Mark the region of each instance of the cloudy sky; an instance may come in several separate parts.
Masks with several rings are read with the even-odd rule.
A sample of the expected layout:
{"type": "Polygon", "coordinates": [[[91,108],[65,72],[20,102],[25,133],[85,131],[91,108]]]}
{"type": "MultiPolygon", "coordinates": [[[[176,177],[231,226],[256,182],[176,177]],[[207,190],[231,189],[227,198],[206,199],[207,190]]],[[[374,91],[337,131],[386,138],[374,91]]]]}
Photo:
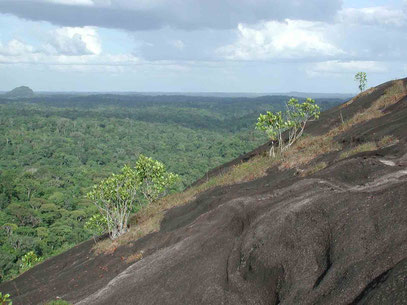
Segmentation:
{"type": "Polygon", "coordinates": [[[20,85],[27,85],[38,91],[101,91],[276,92],[297,91],[320,92],[357,92],[357,86],[352,77],[359,71],[367,72],[370,87],[388,80],[407,76],[407,0],[162,0],[0,0],[0,90],[8,90],[20,85]]]}

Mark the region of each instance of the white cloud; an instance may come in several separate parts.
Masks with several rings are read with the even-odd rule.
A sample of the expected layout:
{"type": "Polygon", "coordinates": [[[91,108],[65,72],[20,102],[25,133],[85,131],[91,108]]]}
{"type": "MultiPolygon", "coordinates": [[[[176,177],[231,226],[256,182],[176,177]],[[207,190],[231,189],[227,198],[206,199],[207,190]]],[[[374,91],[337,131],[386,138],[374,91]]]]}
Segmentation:
{"type": "Polygon", "coordinates": [[[114,67],[141,64],[141,59],[131,54],[114,54],[102,53],[101,43],[95,29],[87,27],[83,28],[79,28],[63,27],[51,32],[51,39],[47,44],[36,47],[14,39],[4,44],[0,43],[0,64],[25,64],[55,66],[64,66],[69,70],[69,66],[78,70],[78,66],[83,66],[82,69],[97,66],[114,67]]]}
{"type": "Polygon", "coordinates": [[[175,40],[170,42],[171,44],[171,45],[180,50],[184,49],[185,45],[183,41],[181,40],[175,40]]]}
{"type": "Polygon", "coordinates": [[[97,65],[102,66],[122,66],[138,64],[142,62],[139,58],[129,54],[111,54],[89,55],[76,55],[72,56],[64,55],[52,55],[42,52],[28,52],[24,53],[11,55],[5,55],[0,53],[0,64],[42,64],[51,66],[56,65],[84,65],[93,66],[97,65]]]}
{"type": "Polygon", "coordinates": [[[257,60],[280,59],[293,59],[298,58],[321,57],[321,56],[328,57],[345,53],[341,49],[329,42],[326,36],[326,24],[318,22],[314,22],[298,20],[285,20],[285,22],[279,22],[275,21],[267,22],[263,22],[253,27],[239,23],[238,30],[239,39],[234,43],[218,49],[218,53],[225,58],[235,60],[257,60]]]}
{"type": "Polygon", "coordinates": [[[352,73],[356,73],[360,71],[366,72],[377,73],[386,72],[387,68],[385,64],[381,62],[375,61],[342,61],[335,60],[329,61],[315,63],[308,66],[307,73],[311,75],[322,74],[333,74],[352,73]]]}
{"type": "Polygon", "coordinates": [[[111,74],[127,72],[134,70],[163,71],[170,72],[183,73],[189,70],[189,66],[195,66],[196,62],[185,62],[179,63],[172,61],[163,60],[157,61],[147,61],[129,53],[119,54],[111,54],[102,52],[99,41],[96,34],[93,29],[65,28],[61,28],[51,32],[58,37],[58,44],[48,44],[35,47],[29,44],[16,40],[12,40],[4,44],[0,43],[0,65],[25,66],[35,66],[39,68],[47,68],[54,71],[67,72],[78,72],[82,73],[91,72],[103,72],[111,74]],[[78,52],[81,51],[75,48],[84,47],[78,43],[76,35],[80,35],[85,47],[92,52],[78,52]]]}
{"type": "Polygon", "coordinates": [[[96,29],[91,27],[63,27],[57,29],[51,33],[51,37],[49,41],[48,50],[50,50],[50,47],[54,49],[57,54],[72,55],[100,54],[102,50],[101,43],[97,33],[96,29]]]}
{"type": "Polygon", "coordinates": [[[35,53],[35,51],[34,47],[25,44],[18,40],[14,39],[5,44],[4,46],[1,42],[0,45],[0,56],[17,56],[24,55],[28,53],[35,53]]]}
{"type": "Polygon", "coordinates": [[[337,20],[339,22],[349,24],[356,24],[379,25],[402,26],[407,25],[407,16],[406,12],[401,9],[392,9],[387,7],[379,6],[377,7],[355,8],[347,8],[343,9],[338,13],[337,20]]]}

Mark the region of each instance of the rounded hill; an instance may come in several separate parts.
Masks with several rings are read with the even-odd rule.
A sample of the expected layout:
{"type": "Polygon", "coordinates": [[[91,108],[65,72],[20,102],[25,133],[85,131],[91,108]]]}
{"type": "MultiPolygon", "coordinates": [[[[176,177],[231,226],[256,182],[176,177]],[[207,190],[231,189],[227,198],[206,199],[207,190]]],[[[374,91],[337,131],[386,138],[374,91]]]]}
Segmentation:
{"type": "Polygon", "coordinates": [[[26,86],[22,86],[15,88],[4,95],[8,98],[30,98],[35,96],[34,91],[30,88],[26,86]]]}

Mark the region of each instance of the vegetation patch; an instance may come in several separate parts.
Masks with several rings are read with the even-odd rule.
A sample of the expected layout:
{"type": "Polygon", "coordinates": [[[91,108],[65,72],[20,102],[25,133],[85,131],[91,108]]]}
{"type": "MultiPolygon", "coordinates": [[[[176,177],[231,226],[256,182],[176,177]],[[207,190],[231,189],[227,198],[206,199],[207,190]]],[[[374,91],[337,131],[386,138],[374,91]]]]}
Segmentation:
{"type": "Polygon", "coordinates": [[[296,168],[305,165],[309,163],[317,157],[334,151],[338,151],[342,149],[342,146],[338,143],[334,141],[333,136],[325,135],[320,136],[315,136],[305,137],[301,139],[289,150],[284,153],[282,161],[279,167],[281,170],[285,169],[296,168]]]}
{"type": "Polygon", "coordinates": [[[141,252],[138,252],[130,256],[126,259],[126,263],[130,264],[140,260],[143,258],[143,251],[139,251],[141,252]]]}
{"type": "Polygon", "coordinates": [[[314,165],[305,169],[306,170],[301,171],[301,174],[299,174],[303,177],[307,176],[312,175],[327,167],[328,164],[325,162],[319,162],[314,165]]]}
{"type": "Polygon", "coordinates": [[[399,141],[400,140],[395,137],[390,135],[386,136],[384,136],[378,143],[378,147],[381,148],[391,146],[397,144],[399,141]]]}
{"type": "Polygon", "coordinates": [[[0,305],[12,305],[12,302],[10,294],[3,294],[1,291],[0,294],[0,305]]]}
{"type": "Polygon", "coordinates": [[[384,147],[390,146],[396,144],[398,141],[398,139],[392,136],[384,136],[380,141],[376,142],[369,142],[361,144],[355,147],[345,151],[340,154],[339,159],[344,159],[356,154],[363,152],[370,151],[374,151],[384,147]]]}
{"type": "Polygon", "coordinates": [[[377,150],[377,144],[374,142],[368,142],[359,145],[349,150],[347,150],[341,153],[339,157],[340,160],[343,159],[347,158],[351,156],[362,152],[371,151],[377,150]]]}

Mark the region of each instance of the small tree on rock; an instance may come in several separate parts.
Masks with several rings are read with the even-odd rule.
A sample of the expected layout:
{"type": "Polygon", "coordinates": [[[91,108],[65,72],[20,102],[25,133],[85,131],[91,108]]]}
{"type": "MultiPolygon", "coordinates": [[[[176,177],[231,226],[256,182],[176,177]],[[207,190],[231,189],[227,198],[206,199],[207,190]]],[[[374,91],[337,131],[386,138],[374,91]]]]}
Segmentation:
{"type": "Polygon", "coordinates": [[[268,135],[272,142],[270,152],[270,156],[275,156],[274,146],[276,141],[281,151],[281,146],[283,142],[282,138],[282,134],[285,129],[285,124],[282,113],[281,111],[275,113],[268,111],[266,114],[260,114],[256,127],[257,129],[265,131],[267,135],[268,135]]]}
{"type": "Polygon", "coordinates": [[[135,169],[136,169],[140,191],[149,204],[168,194],[169,190],[177,183],[179,179],[178,175],[176,175],[167,171],[164,164],[158,161],[143,155],[140,155],[136,163],[135,169]]]}
{"type": "Polygon", "coordinates": [[[355,81],[358,81],[359,83],[359,88],[361,92],[365,91],[367,82],[367,74],[364,72],[357,72],[355,76],[355,81]]]}
{"type": "Polygon", "coordinates": [[[106,220],[108,231],[111,239],[115,239],[126,232],[127,232],[127,225],[130,213],[134,205],[138,203],[137,199],[138,179],[137,172],[128,166],[124,166],[122,169],[120,174],[113,174],[109,177],[103,180],[97,185],[95,185],[92,191],[86,196],[93,201],[102,215],[106,220]]]}
{"type": "Polygon", "coordinates": [[[113,174],[93,187],[93,190],[86,195],[93,201],[101,213],[101,217],[97,216],[92,216],[86,224],[86,228],[93,232],[94,236],[102,233],[106,225],[111,239],[115,239],[121,235],[127,232],[127,225],[130,213],[135,211],[143,205],[144,197],[149,204],[166,195],[178,180],[178,176],[174,174],[167,172],[163,163],[144,156],[140,155],[135,167],[124,166],[121,171],[121,174],[113,174]]]}
{"type": "Polygon", "coordinates": [[[318,119],[320,114],[320,107],[316,105],[314,100],[308,97],[305,102],[301,103],[295,98],[291,98],[287,103],[287,109],[285,113],[279,112],[274,113],[269,111],[265,114],[260,114],[256,127],[258,129],[266,132],[272,141],[272,145],[270,151],[270,156],[275,156],[274,145],[277,142],[280,153],[289,148],[297,139],[301,137],[308,121],[318,119]],[[285,144],[283,137],[283,132],[288,130],[288,142],[285,144]]]}
{"type": "Polygon", "coordinates": [[[303,103],[299,103],[298,99],[292,98],[287,102],[286,121],[286,126],[289,131],[289,138],[288,142],[287,147],[291,146],[298,138],[302,136],[303,132],[308,121],[318,119],[320,114],[320,107],[314,102],[316,101],[308,97],[303,103]]]}

